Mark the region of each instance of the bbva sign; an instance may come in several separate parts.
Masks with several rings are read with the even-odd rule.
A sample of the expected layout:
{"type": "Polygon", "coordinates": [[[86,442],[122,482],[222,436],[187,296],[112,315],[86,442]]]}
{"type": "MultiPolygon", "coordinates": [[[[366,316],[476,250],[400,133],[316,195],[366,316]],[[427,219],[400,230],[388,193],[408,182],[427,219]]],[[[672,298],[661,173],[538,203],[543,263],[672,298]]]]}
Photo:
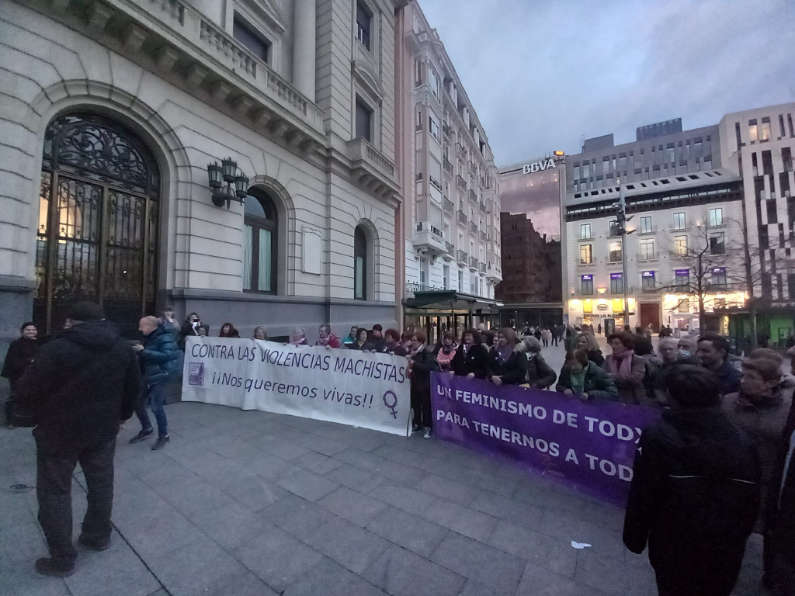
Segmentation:
{"type": "Polygon", "coordinates": [[[536,161],[528,164],[524,164],[522,167],[523,174],[527,174],[542,171],[556,167],[555,161],[551,158],[536,161]]]}

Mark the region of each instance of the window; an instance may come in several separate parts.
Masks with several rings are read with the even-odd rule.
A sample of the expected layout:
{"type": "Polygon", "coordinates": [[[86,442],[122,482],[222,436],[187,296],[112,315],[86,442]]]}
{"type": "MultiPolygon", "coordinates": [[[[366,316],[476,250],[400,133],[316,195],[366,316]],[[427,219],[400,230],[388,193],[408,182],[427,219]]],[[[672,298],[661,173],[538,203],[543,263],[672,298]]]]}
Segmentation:
{"type": "Polygon", "coordinates": [[[446,263],[443,267],[443,288],[446,290],[450,288],[450,267],[446,263]]]}
{"type": "Polygon", "coordinates": [[[586,240],[591,238],[591,226],[588,222],[584,224],[580,224],[580,239],[586,240]]]}
{"type": "Polygon", "coordinates": [[[373,113],[369,106],[365,103],[357,96],[356,101],[356,138],[363,138],[368,141],[372,141],[372,117],[373,113]]]}
{"type": "Polygon", "coordinates": [[[620,241],[613,241],[609,243],[608,248],[609,262],[614,263],[622,261],[622,247],[620,241]]]}
{"type": "Polygon", "coordinates": [[[767,223],[777,223],[777,207],[776,200],[774,197],[765,201],[766,205],[767,223]]]}
{"type": "Polygon", "coordinates": [[[269,62],[269,58],[271,43],[246,22],[239,15],[235,14],[233,24],[233,37],[254,54],[265,62],[269,62]]]}
{"type": "Polygon", "coordinates": [[[726,268],[721,267],[717,267],[712,269],[711,274],[711,284],[714,286],[720,286],[725,287],[727,284],[726,268]]]}
{"type": "Polygon", "coordinates": [[[749,121],[749,140],[753,142],[758,140],[758,130],[757,121],[754,119],[749,121]]]}
{"type": "Polygon", "coordinates": [[[581,275],[581,293],[584,295],[593,295],[593,275],[581,275]]]}
{"type": "Polygon", "coordinates": [[[419,131],[422,130],[423,126],[423,116],[421,108],[418,108],[416,112],[416,116],[415,129],[419,131]]]}
{"type": "Polygon", "coordinates": [[[371,49],[371,36],[372,14],[366,5],[361,2],[357,2],[357,13],[356,17],[357,29],[357,40],[369,50],[371,49]]]}
{"type": "Polygon", "coordinates": [[[674,212],[673,215],[673,230],[686,230],[686,217],[685,212],[674,212]]]}
{"type": "Polygon", "coordinates": [[[623,277],[623,273],[610,273],[610,290],[612,294],[621,294],[624,290],[623,277]]]}
{"type": "Polygon", "coordinates": [[[715,255],[724,254],[725,250],[724,233],[719,233],[710,235],[709,240],[710,255],[715,255]]]}
{"type": "Polygon", "coordinates": [[[424,63],[420,60],[415,60],[415,86],[421,85],[423,81],[423,75],[424,63]]]}
{"type": "Polygon", "coordinates": [[[644,271],[641,273],[642,289],[645,290],[655,290],[655,271],[644,271]]]}
{"type": "Polygon", "coordinates": [[[439,140],[440,136],[439,124],[433,117],[429,115],[428,122],[429,120],[429,130],[433,137],[439,140]]]}
{"type": "Polygon", "coordinates": [[[620,231],[620,228],[617,220],[612,220],[610,221],[609,222],[609,236],[618,236],[620,231]]]}
{"type": "Polygon", "coordinates": [[[723,225],[722,208],[709,209],[708,215],[709,227],[718,227],[723,225]]]}
{"type": "Polygon", "coordinates": [[[428,261],[427,257],[423,256],[419,258],[420,270],[420,285],[423,287],[427,287],[428,283],[428,278],[429,274],[428,269],[428,261]]]}
{"type": "Polygon", "coordinates": [[[464,269],[459,268],[458,275],[458,290],[459,292],[463,292],[464,284],[464,269]]]}
{"type": "Polygon", "coordinates": [[[685,288],[689,287],[689,276],[690,272],[689,269],[676,269],[675,272],[674,281],[674,285],[680,288],[685,288]]]}
{"type": "Polygon", "coordinates": [[[579,246],[580,252],[580,264],[592,264],[593,261],[592,256],[592,244],[583,244],[579,246]]]}
{"type": "Polygon", "coordinates": [[[428,79],[429,85],[434,96],[439,97],[439,78],[434,69],[429,66],[429,74],[428,79]]]}
{"type": "Polygon", "coordinates": [[[270,293],[276,293],[277,265],[277,234],[278,226],[277,213],[273,202],[266,194],[254,188],[245,199],[244,230],[244,254],[243,287],[244,291],[252,291],[270,293]]]}
{"type": "Polygon", "coordinates": [[[759,129],[759,141],[762,142],[769,141],[771,129],[770,124],[770,119],[766,117],[762,119],[761,125],[759,129]]]}
{"type": "Polygon", "coordinates": [[[365,232],[362,226],[356,226],[354,234],[354,299],[363,300],[367,300],[367,268],[368,264],[367,260],[367,240],[365,232]]]}
{"type": "Polygon", "coordinates": [[[647,239],[643,239],[639,241],[639,260],[649,260],[655,258],[655,238],[649,238],[647,239]]]}
{"type": "Polygon", "coordinates": [[[651,216],[641,216],[639,223],[640,223],[639,230],[640,233],[648,233],[652,232],[652,220],[651,216]]]}
{"type": "Polygon", "coordinates": [[[688,247],[687,236],[675,236],[674,239],[674,251],[676,255],[681,256],[687,256],[688,247]]]}

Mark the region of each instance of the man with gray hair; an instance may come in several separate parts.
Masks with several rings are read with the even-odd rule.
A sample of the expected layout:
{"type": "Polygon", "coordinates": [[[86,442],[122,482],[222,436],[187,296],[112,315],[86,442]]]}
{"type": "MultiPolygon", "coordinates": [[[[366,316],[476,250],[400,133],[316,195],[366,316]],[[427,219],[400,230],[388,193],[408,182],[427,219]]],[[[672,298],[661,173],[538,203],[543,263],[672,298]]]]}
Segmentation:
{"type": "Polygon", "coordinates": [[[135,411],[142,426],[141,431],[131,439],[130,443],[139,443],[154,432],[145,408],[147,403],[155,416],[158,429],[158,438],[151,450],[161,450],[169,440],[167,420],[164,408],[166,383],[178,374],[180,353],[175,334],[167,328],[154,316],[145,316],[139,320],[139,331],[144,335],[144,343],[135,345],[134,349],[139,353],[146,391],[145,399],[135,411]]]}

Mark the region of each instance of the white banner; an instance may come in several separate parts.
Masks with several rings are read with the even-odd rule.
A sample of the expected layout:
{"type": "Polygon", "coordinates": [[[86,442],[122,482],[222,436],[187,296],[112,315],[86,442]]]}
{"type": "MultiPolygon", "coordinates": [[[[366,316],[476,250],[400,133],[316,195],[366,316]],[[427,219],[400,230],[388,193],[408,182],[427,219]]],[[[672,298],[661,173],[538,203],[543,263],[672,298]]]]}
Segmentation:
{"type": "Polygon", "coordinates": [[[331,349],[320,347],[300,347],[259,340],[190,336],[186,338],[182,391],[182,400],[233,406],[246,410],[254,409],[340,423],[408,436],[410,407],[410,382],[407,376],[408,360],[404,357],[342,349],[331,349]]]}

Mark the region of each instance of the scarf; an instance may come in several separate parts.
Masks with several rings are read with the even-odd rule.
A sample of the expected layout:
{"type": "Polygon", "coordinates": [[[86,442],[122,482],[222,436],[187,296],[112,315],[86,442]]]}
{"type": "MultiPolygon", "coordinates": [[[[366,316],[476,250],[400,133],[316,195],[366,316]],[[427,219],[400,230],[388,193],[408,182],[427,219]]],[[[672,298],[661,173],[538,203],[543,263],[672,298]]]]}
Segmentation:
{"type": "Polygon", "coordinates": [[[584,366],[580,373],[575,373],[569,370],[571,389],[574,394],[579,395],[583,394],[585,391],[585,380],[587,369],[588,368],[584,366]]]}
{"type": "Polygon", "coordinates": [[[632,361],[634,354],[634,350],[625,350],[619,359],[614,353],[608,360],[608,364],[609,372],[618,378],[625,379],[631,378],[632,361]]]}

